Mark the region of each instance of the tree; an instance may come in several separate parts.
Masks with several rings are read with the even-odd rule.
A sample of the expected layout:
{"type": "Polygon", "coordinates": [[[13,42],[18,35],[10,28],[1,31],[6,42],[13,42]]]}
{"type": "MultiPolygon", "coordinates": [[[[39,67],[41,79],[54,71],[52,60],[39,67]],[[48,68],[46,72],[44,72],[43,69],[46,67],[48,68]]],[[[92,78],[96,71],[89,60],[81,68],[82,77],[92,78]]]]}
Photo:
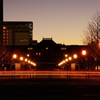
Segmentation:
{"type": "Polygon", "coordinates": [[[99,46],[100,42],[99,44],[100,38],[100,12],[98,11],[92,16],[91,20],[92,21],[88,23],[88,25],[87,30],[85,30],[83,39],[83,43],[89,46],[88,47],[88,48],[90,56],[94,58],[94,61],[100,61],[100,47],[99,49],[100,45],[99,46]]]}
{"type": "Polygon", "coordinates": [[[100,39],[100,12],[97,11],[92,17],[91,20],[92,21],[88,23],[87,31],[86,29],[84,33],[83,42],[84,44],[97,43],[100,39]]]}

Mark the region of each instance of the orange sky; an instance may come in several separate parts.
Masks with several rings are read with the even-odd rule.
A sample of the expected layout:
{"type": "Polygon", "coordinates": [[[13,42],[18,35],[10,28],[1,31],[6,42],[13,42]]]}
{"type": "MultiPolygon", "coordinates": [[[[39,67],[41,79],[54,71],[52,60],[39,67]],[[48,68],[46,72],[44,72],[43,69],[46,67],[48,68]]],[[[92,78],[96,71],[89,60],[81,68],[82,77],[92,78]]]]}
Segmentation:
{"type": "Polygon", "coordinates": [[[96,11],[100,9],[100,0],[4,0],[4,20],[7,21],[33,21],[34,25],[33,26],[33,39],[38,41],[39,43],[42,39],[43,38],[51,38],[51,36],[56,43],[60,43],[68,45],[78,44],[78,45],[82,44],[82,38],[84,31],[86,28],[88,24],[88,21],[90,21],[92,16],[96,11]]]}

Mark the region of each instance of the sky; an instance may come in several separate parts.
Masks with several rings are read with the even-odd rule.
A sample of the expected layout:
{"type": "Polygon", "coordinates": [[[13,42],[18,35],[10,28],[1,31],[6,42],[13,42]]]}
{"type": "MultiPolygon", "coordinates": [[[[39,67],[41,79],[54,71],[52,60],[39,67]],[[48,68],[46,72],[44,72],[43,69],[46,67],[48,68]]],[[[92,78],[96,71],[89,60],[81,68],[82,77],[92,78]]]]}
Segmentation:
{"type": "Polygon", "coordinates": [[[4,21],[32,21],[33,23],[33,40],[37,40],[38,42],[42,41],[43,38],[51,38],[57,43],[59,43],[69,45],[82,45],[82,38],[84,34],[84,31],[87,27],[89,21],[91,21],[91,18],[97,10],[100,11],[100,0],[4,0],[4,21]]]}

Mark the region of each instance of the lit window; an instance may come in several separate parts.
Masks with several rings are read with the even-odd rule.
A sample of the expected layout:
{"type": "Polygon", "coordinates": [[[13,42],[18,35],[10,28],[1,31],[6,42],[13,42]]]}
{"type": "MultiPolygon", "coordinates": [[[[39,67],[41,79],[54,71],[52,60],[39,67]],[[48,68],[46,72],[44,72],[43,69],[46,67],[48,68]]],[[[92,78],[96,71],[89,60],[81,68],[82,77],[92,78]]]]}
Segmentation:
{"type": "Polygon", "coordinates": [[[39,57],[41,54],[42,53],[39,53],[39,57]]]}
{"type": "Polygon", "coordinates": [[[2,44],[5,45],[5,43],[2,44]]]}
{"type": "Polygon", "coordinates": [[[38,56],[38,53],[35,54],[38,56]]]}
{"type": "Polygon", "coordinates": [[[46,50],[48,50],[48,47],[46,47],[46,50]]]}
{"type": "Polygon", "coordinates": [[[65,54],[65,57],[68,57],[68,54],[65,54]]]}
{"type": "Polygon", "coordinates": [[[42,54],[40,53],[36,53],[36,56],[40,56],[42,54]]]}
{"type": "Polygon", "coordinates": [[[3,27],[3,29],[7,29],[7,27],[3,27]]]}
{"type": "Polygon", "coordinates": [[[5,31],[8,33],[8,30],[5,31]]]}
{"type": "Polygon", "coordinates": [[[66,48],[62,47],[61,50],[66,50],[66,48]]]}
{"type": "Polygon", "coordinates": [[[3,33],[5,33],[5,30],[3,30],[3,33]]]}
{"type": "Polygon", "coordinates": [[[28,57],[31,55],[27,54],[27,58],[28,57]]]}
{"type": "Polygon", "coordinates": [[[26,39],[24,39],[19,41],[23,42],[27,42],[29,40],[26,39]]]}
{"type": "Polygon", "coordinates": [[[33,50],[33,48],[28,48],[28,50],[33,50]]]}

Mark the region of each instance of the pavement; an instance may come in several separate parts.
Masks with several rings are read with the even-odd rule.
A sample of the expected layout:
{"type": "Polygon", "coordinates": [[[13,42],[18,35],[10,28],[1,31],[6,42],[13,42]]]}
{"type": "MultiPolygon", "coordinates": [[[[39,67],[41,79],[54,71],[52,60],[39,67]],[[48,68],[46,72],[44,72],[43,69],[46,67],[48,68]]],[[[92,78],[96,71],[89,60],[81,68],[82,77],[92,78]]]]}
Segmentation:
{"type": "Polygon", "coordinates": [[[100,80],[98,79],[68,79],[64,79],[54,78],[56,79],[48,78],[37,78],[32,79],[0,79],[0,100],[99,100],[100,94],[100,80]]]}

